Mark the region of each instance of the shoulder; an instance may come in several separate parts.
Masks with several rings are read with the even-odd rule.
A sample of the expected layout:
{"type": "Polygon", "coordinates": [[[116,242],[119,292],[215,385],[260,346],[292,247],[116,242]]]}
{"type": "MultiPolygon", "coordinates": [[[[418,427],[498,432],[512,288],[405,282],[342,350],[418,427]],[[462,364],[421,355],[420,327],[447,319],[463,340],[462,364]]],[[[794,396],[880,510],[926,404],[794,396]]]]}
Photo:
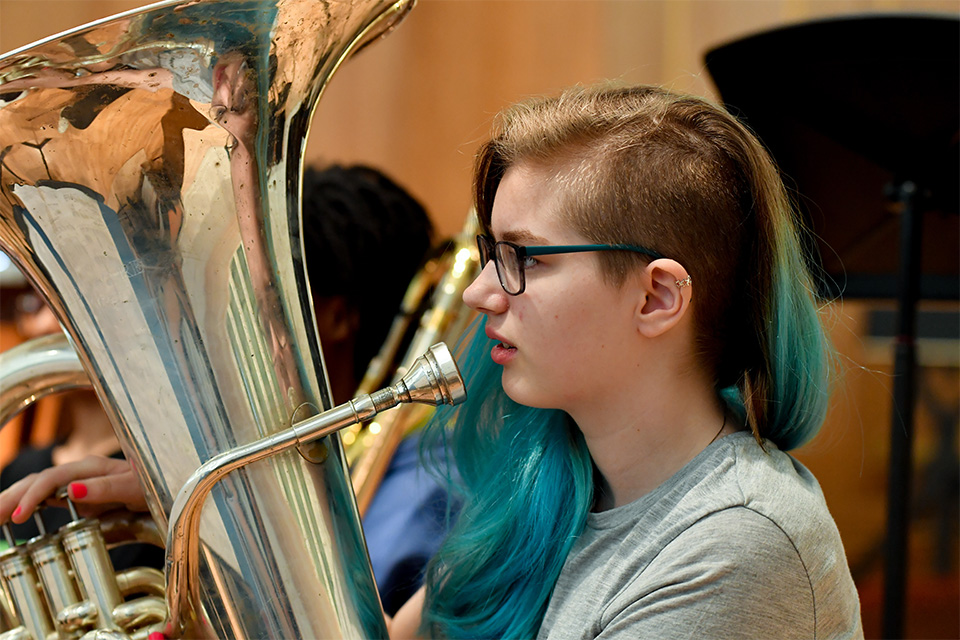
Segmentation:
{"type": "Polygon", "coordinates": [[[665,484],[636,503],[591,517],[564,569],[548,611],[546,637],[582,637],[558,631],[589,628],[592,636],[627,637],[861,637],[858,599],[838,533],[814,477],[788,455],[772,447],[764,452],[750,434],[735,434],[715,443],[665,484]]]}
{"type": "Polygon", "coordinates": [[[702,637],[725,632],[710,626],[709,617],[720,613],[727,632],[738,629],[779,634],[778,628],[787,628],[798,637],[857,636],[859,627],[859,603],[839,535],[816,480],[800,463],[771,445],[765,452],[749,434],[734,434],[699,459],[660,496],[656,505],[635,521],[628,537],[630,550],[622,545],[607,568],[620,575],[619,588],[607,602],[601,627],[665,616],[674,624],[702,637]]]}
{"type": "Polygon", "coordinates": [[[796,612],[795,626],[812,625],[814,601],[810,579],[800,555],[789,537],[775,521],[744,506],[734,506],[706,515],[686,528],[664,546],[641,574],[636,575],[613,602],[611,613],[619,609],[626,609],[639,602],[649,606],[653,601],[679,608],[689,606],[695,612],[699,600],[708,600],[728,614],[745,614],[751,610],[762,616],[777,609],[783,617],[796,612]]]}
{"type": "Polygon", "coordinates": [[[795,569],[802,569],[799,553],[792,539],[774,519],[743,505],[736,505],[708,513],[685,529],[664,546],[654,563],[668,561],[672,558],[682,558],[686,561],[707,560],[714,562],[721,560],[733,567],[743,564],[753,564],[762,565],[762,560],[768,556],[774,556],[783,562],[796,563],[795,569]]]}
{"type": "MultiPolygon", "coordinates": [[[[809,537],[821,540],[825,531],[832,536],[836,529],[817,481],[800,463],[771,444],[764,450],[748,432],[740,432],[724,438],[702,453],[649,497],[651,503],[633,522],[633,534],[663,546],[692,527],[702,531],[705,527],[736,526],[736,519],[764,517],[768,528],[777,529],[804,552],[802,542],[809,537]]],[[[839,543],[838,533],[834,541],[839,543]]]]}
{"type": "Polygon", "coordinates": [[[738,452],[738,463],[734,479],[742,498],[742,507],[766,518],[780,529],[793,546],[810,574],[815,586],[823,581],[848,575],[847,563],[840,535],[818,483],[814,477],[802,464],[786,453],[779,451],[771,444],[768,451],[761,450],[759,446],[745,447],[738,452]]]}
{"type": "Polygon", "coordinates": [[[657,629],[670,629],[669,637],[779,637],[784,638],[859,637],[859,608],[852,582],[842,576],[832,590],[837,601],[824,602],[822,590],[790,536],[772,519],[745,506],[733,506],[707,515],[689,526],[662,548],[641,573],[634,575],[605,607],[600,626],[610,632],[629,629],[630,634],[652,633],[657,629]]]}

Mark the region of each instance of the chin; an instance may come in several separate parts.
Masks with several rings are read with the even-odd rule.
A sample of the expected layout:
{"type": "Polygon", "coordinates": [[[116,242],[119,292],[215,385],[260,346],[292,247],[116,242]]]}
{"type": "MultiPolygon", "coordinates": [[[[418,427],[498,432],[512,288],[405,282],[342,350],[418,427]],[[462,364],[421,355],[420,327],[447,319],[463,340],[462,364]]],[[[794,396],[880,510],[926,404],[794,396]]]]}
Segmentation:
{"type": "Polygon", "coordinates": [[[502,386],[505,393],[512,401],[524,406],[541,409],[553,409],[558,408],[555,403],[551,401],[543,391],[543,389],[533,388],[512,376],[505,370],[502,375],[502,386]]]}

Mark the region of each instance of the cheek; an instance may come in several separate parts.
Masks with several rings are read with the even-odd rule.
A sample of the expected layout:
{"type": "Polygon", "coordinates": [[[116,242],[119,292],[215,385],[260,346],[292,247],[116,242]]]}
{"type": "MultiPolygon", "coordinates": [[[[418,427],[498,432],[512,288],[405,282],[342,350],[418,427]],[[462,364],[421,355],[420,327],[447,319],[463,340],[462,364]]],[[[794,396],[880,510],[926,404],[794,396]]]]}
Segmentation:
{"type": "Polygon", "coordinates": [[[622,325],[622,308],[608,298],[597,296],[582,296],[571,297],[567,303],[549,316],[549,322],[554,330],[554,335],[560,334],[564,342],[577,356],[588,360],[601,356],[603,351],[608,351],[622,337],[619,332],[622,325]]]}
{"type": "Polygon", "coordinates": [[[545,311],[538,323],[537,338],[554,358],[561,361],[578,360],[584,358],[584,351],[594,344],[597,338],[594,321],[596,310],[571,295],[565,299],[563,303],[545,311]]]}

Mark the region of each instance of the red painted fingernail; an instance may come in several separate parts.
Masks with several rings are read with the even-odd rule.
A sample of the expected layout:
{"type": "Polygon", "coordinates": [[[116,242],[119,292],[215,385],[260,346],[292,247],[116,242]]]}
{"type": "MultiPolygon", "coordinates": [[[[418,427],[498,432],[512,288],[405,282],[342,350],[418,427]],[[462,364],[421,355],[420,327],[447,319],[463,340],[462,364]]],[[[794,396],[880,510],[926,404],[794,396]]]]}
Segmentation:
{"type": "Polygon", "coordinates": [[[22,510],[22,506],[18,506],[13,512],[11,517],[15,518],[16,517],[20,514],[22,510]]]}
{"type": "Polygon", "coordinates": [[[83,483],[75,482],[71,483],[69,487],[72,498],[76,500],[85,498],[88,492],[87,487],[83,483]]]}
{"type": "Polygon", "coordinates": [[[148,636],[148,640],[167,640],[166,636],[160,632],[151,632],[148,636]]]}

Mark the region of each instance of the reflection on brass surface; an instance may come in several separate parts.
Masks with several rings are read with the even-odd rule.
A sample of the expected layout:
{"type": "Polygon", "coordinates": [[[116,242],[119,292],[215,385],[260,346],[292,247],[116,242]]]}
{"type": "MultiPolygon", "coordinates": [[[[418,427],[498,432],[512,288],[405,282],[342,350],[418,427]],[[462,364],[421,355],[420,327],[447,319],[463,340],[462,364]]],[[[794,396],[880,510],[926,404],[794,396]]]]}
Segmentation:
{"type": "Polygon", "coordinates": [[[17,413],[44,396],[73,389],[90,388],[90,381],[73,348],[63,334],[52,334],[30,340],[0,354],[0,426],[4,424],[17,413]]]}
{"type": "MultiPolygon", "coordinates": [[[[338,65],[358,48],[392,28],[412,6],[412,0],[209,0],[160,3],[36,43],[0,57],[0,244],[44,296],[64,326],[145,489],[151,514],[163,532],[177,492],[197,468],[217,455],[290,428],[296,409],[307,404],[324,410],[331,406],[306,285],[299,226],[300,159],[315,103],[338,65]]],[[[214,487],[201,513],[197,602],[168,589],[167,598],[190,613],[194,633],[223,638],[296,637],[383,637],[386,633],[338,437],[328,437],[323,462],[311,463],[293,449],[234,471],[214,487]]],[[[99,618],[138,618],[139,610],[114,612],[105,598],[96,607],[99,618]]],[[[90,612],[82,606],[68,617],[79,626],[87,625],[90,612]]],[[[148,617],[156,614],[156,601],[146,600],[141,608],[148,617]]],[[[49,621],[36,623],[35,635],[48,633],[49,621]]]]}

